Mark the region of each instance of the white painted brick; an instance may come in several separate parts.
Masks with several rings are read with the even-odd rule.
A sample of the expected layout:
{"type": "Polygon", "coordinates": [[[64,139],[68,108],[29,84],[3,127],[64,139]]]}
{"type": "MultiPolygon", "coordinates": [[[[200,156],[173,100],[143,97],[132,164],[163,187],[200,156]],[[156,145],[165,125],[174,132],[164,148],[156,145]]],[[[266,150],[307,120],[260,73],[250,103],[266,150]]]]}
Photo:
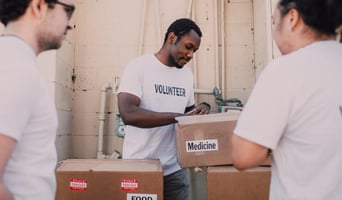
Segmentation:
{"type": "Polygon", "coordinates": [[[92,90],[96,89],[96,74],[97,72],[95,68],[90,68],[77,68],[75,71],[76,78],[75,81],[74,85],[74,89],[79,90],[92,90]]]}
{"type": "Polygon", "coordinates": [[[97,136],[80,136],[74,135],[71,137],[72,157],[72,158],[81,159],[92,159],[96,158],[97,152],[97,136]]]}
{"type": "Polygon", "coordinates": [[[75,60],[76,66],[89,68],[89,67],[93,68],[97,68],[99,66],[107,66],[111,63],[115,63],[118,55],[119,50],[116,46],[112,45],[99,45],[95,46],[81,45],[83,46],[77,45],[76,47],[75,60]]]}
{"type": "Polygon", "coordinates": [[[71,125],[72,127],[72,112],[70,111],[61,110],[57,110],[58,116],[58,126],[57,135],[63,136],[64,135],[70,135],[72,132],[71,125]]]}
{"type": "Polygon", "coordinates": [[[247,0],[243,1],[229,1],[232,3],[229,3],[226,5],[225,20],[226,23],[250,23],[253,21],[252,14],[252,5],[250,0],[247,0]]]}
{"type": "Polygon", "coordinates": [[[79,90],[75,90],[74,93],[74,113],[95,113],[100,111],[100,98],[101,100],[100,94],[100,90],[85,90],[87,91],[79,90]]]}
{"type": "Polygon", "coordinates": [[[71,136],[69,135],[57,135],[56,140],[57,155],[58,161],[65,160],[65,159],[69,159],[71,156],[71,144],[70,140],[71,136]]]}
{"type": "Polygon", "coordinates": [[[72,89],[65,86],[59,84],[55,84],[55,90],[56,90],[55,94],[56,108],[59,109],[69,111],[71,111],[73,107],[73,103],[72,99],[73,95],[73,91],[72,89]]]}
{"type": "Polygon", "coordinates": [[[74,113],[73,116],[72,127],[72,131],[73,135],[83,136],[90,135],[94,136],[98,135],[99,127],[99,125],[98,114],[94,113],[74,113]]]}

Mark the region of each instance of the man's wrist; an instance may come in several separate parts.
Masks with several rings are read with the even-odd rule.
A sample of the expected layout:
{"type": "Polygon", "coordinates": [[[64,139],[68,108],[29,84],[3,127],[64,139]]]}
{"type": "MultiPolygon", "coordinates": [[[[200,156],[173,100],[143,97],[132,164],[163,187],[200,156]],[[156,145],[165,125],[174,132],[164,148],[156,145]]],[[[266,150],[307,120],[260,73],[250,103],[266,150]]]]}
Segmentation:
{"type": "Polygon", "coordinates": [[[202,105],[201,104],[206,106],[210,109],[209,110],[211,109],[211,105],[205,102],[202,102],[198,105],[202,105]]]}
{"type": "Polygon", "coordinates": [[[183,116],[183,114],[177,113],[172,113],[171,115],[175,123],[176,122],[177,122],[176,118],[180,116],[183,116]]]}

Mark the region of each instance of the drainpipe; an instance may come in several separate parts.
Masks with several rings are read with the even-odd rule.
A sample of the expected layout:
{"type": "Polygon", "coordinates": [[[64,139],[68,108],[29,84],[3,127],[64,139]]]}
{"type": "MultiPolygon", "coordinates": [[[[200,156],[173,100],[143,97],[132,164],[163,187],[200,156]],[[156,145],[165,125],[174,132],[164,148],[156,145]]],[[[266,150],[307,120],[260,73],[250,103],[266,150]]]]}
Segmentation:
{"type": "MultiPolygon", "coordinates": [[[[193,65],[194,81],[194,88],[195,86],[194,93],[197,94],[206,94],[210,95],[213,94],[213,90],[211,89],[207,89],[197,88],[198,82],[198,71],[197,69],[198,67],[196,55],[195,53],[194,56],[192,60],[193,61],[193,65]]],[[[196,17],[195,6],[195,1],[191,0],[189,0],[188,4],[187,15],[186,15],[187,17],[193,19],[194,21],[196,17]]]]}
{"type": "Polygon", "coordinates": [[[221,4],[220,9],[221,7],[220,14],[221,34],[221,90],[223,98],[226,96],[226,75],[225,50],[225,30],[224,21],[225,7],[224,9],[225,3],[224,5],[225,0],[220,0],[221,4]]]}
{"type": "Polygon", "coordinates": [[[161,40],[161,26],[160,21],[159,6],[159,0],[155,0],[155,6],[156,22],[157,31],[158,43],[157,42],[158,46],[157,48],[160,48],[161,44],[162,46],[161,42],[162,38],[161,40]]]}
{"type": "Polygon", "coordinates": [[[192,17],[191,16],[192,11],[193,1],[191,0],[189,0],[187,12],[187,16],[186,14],[187,18],[188,18],[192,17]]]}
{"type": "Polygon", "coordinates": [[[105,112],[106,98],[107,90],[112,88],[111,84],[106,84],[102,86],[101,91],[101,97],[100,108],[99,119],[98,117],[99,122],[99,126],[98,141],[97,159],[102,159],[106,158],[106,156],[103,152],[103,140],[104,130],[105,112]]]}
{"type": "Polygon", "coordinates": [[[214,1],[214,34],[214,47],[215,47],[214,51],[215,55],[214,54],[215,60],[215,84],[218,88],[220,86],[219,79],[219,68],[220,70],[219,63],[218,46],[219,46],[218,39],[218,21],[217,17],[218,13],[218,6],[217,1],[214,1]]]}
{"type": "Polygon", "coordinates": [[[271,0],[267,0],[265,1],[266,11],[266,24],[267,42],[267,61],[269,61],[273,60],[274,57],[273,52],[273,47],[272,30],[272,26],[271,28],[272,23],[271,18],[272,20],[272,4],[271,0]]]}
{"type": "Polygon", "coordinates": [[[142,55],[143,51],[143,47],[144,35],[145,24],[146,12],[146,0],[144,0],[143,3],[142,14],[140,32],[140,37],[139,48],[139,52],[138,50],[139,55],[142,55]]]}
{"type": "MultiPolygon", "coordinates": [[[[195,21],[196,19],[195,1],[191,0],[189,0],[188,8],[187,13],[187,17],[193,19],[195,21]]],[[[198,70],[197,57],[195,53],[193,56],[192,62],[193,60],[193,65],[194,81],[194,87],[197,88],[198,84],[198,70]]],[[[201,92],[196,92],[196,89],[195,90],[195,94],[201,92]]],[[[201,90],[202,89],[197,89],[197,90],[201,90]]]]}
{"type": "Polygon", "coordinates": [[[205,89],[195,88],[194,91],[195,94],[213,94],[213,90],[211,89],[205,89]]]}

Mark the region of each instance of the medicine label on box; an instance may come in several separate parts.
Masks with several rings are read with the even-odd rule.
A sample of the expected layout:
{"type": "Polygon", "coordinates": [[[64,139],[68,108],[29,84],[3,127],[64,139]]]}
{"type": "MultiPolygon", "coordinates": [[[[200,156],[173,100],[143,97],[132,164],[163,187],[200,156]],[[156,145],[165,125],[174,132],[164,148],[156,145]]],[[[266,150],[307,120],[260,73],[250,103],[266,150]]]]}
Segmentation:
{"type": "Polygon", "coordinates": [[[186,141],[186,152],[199,152],[214,151],[218,151],[218,140],[216,139],[209,139],[207,140],[198,140],[186,141]]]}

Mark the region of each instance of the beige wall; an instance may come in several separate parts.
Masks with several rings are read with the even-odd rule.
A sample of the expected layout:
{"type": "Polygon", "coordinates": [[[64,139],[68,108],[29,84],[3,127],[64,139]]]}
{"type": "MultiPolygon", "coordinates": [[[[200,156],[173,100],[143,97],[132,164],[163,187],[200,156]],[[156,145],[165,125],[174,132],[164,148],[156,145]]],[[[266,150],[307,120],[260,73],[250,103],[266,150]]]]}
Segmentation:
{"type": "MultiPolygon", "coordinates": [[[[201,46],[194,59],[190,64],[196,77],[195,87],[199,93],[196,96],[197,102],[206,101],[213,105],[213,111],[217,111],[217,106],[213,95],[201,93],[212,92],[214,87],[220,88],[225,99],[233,97],[246,101],[258,75],[268,59],[267,44],[266,40],[269,36],[265,27],[267,22],[266,17],[267,8],[264,1],[260,0],[214,0],[172,0],[161,0],[157,1],[149,0],[78,0],[75,19],[76,23],[75,36],[75,69],[76,81],[74,87],[73,127],[72,132],[72,158],[92,158],[96,157],[99,122],[98,118],[100,110],[101,88],[108,83],[114,85],[114,77],[120,77],[128,61],[141,54],[156,52],[161,46],[165,31],[170,23],[179,17],[189,17],[194,19],[202,29],[203,35],[201,46]]],[[[115,136],[115,120],[117,112],[116,108],[115,95],[108,95],[106,100],[113,103],[106,105],[106,120],[104,134],[104,152],[109,155],[115,149],[121,152],[122,139],[115,136]]]]}
{"type": "MultiPolygon", "coordinates": [[[[190,65],[195,75],[196,102],[206,101],[212,104],[213,112],[218,111],[214,96],[210,94],[215,86],[221,90],[224,99],[235,97],[240,99],[245,103],[260,72],[273,54],[270,26],[271,1],[255,0],[165,0],[76,0],[77,8],[72,22],[76,28],[69,33],[66,41],[60,50],[48,52],[39,56],[40,69],[49,82],[52,93],[55,98],[60,124],[56,143],[58,150],[59,160],[67,158],[96,158],[98,142],[101,93],[101,88],[108,86],[115,88],[118,84],[125,66],[129,60],[142,54],[156,52],[161,46],[165,31],[171,22],[180,17],[189,17],[194,19],[202,29],[203,35],[201,46],[190,65]],[[73,82],[72,76],[76,77],[73,82]]],[[[106,97],[103,149],[105,154],[110,155],[115,150],[121,152],[122,144],[122,138],[117,137],[115,133],[117,112],[116,97],[113,91],[108,91],[106,97]]]]}

